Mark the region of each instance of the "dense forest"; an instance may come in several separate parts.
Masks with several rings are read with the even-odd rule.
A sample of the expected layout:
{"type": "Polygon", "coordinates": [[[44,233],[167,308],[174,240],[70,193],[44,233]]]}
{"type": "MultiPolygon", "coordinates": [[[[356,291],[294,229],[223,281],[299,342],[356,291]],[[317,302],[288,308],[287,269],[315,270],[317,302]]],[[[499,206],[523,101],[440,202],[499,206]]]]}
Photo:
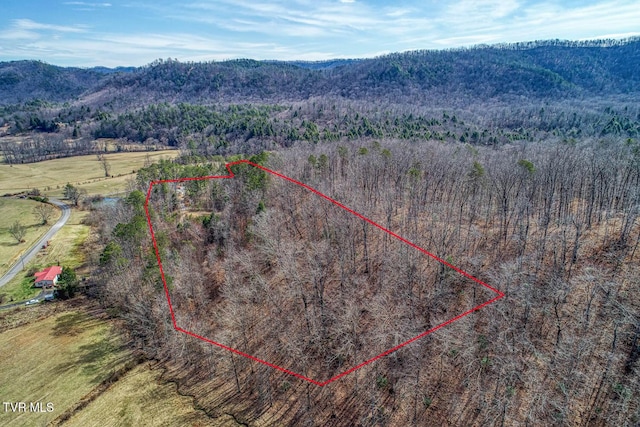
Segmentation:
{"type": "Polygon", "coordinates": [[[372,426],[423,425],[509,425],[636,426],[640,421],[640,224],[640,39],[575,42],[551,41],[393,54],[371,59],[301,62],[239,60],[191,64],[167,58],[136,69],[69,69],[28,61],[0,64],[0,148],[5,162],[14,164],[111,150],[179,148],[178,158],[143,167],[120,202],[91,211],[90,218],[99,248],[87,255],[95,270],[88,290],[121,325],[129,345],[165,366],[166,376],[213,418],[227,414],[243,425],[349,425],[372,426]],[[450,268],[458,267],[506,295],[502,299],[322,387],[176,331],[175,325],[322,383],[496,295],[450,268]],[[301,186],[247,164],[229,166],[235,177],[149,185],[153,181],[229,174],[225,165],[245,158],[319,191],[449,263],[440,263],[301,186]],[[155,239],[151,238],[146,212],[148,208],[155,239]],[[175,309],[175,324],[166,297],[175,309]]]}
{"type": "Polygon", "coordinates": [[[116,114],[81,106],[65,108],[55,114],[51,107],[11,114],[9,133],[22,139],[19,145],[11,138],[0,139],[0,147],[6,163],[24,163],[64,156],[98,153],[107,145],[95,141],[115,141],[116,150],[131,148],[152,150],[161,147],[176,147],[194,156],[254,154],[264,150],[366,139],[395,139],[407,141],[432,140],[467,143],[474,145],[500,145],[513,142],[546,139],[574,142],[585,138],[634,139],[640,135],[640,104],[625,101],[595,100],[554,103],[488,104],[461,110],[428,108],[409,105],[383,105],[326,98],[291,104],[238,104],[211,106],[188,104],[159,103],[116,114]]]}

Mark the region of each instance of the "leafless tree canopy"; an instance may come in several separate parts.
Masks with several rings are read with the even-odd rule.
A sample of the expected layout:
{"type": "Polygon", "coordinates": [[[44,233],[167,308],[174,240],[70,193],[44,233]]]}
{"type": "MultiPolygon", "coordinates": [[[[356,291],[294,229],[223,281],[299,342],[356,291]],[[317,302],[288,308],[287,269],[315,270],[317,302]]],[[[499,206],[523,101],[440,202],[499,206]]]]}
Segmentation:
{"type": "Polygon", "coordinates": [[[49,221],[55,212],[55,208],[49,204],[45,203],[40,203],[33,208],[33,214],[37,220],[41,221],[41,225],[48,225],[49,221]]]}
{"type": "Polygon", "coordinates": [[[25,236],[27,231],[26,227],[19,222],[20,221],[16,221],[8,228],[8,233],[15,239],[18,244],[22,242],[25,236]]]}
{"type": "MultiPolygon", "coordinates": [[[[270,168],[306,183],[506,293],[507,297],[325,387],[320,388],[174,331],[141,208],[148,179],[225,173],[219,164],[192,166],[166,162],[140,171],[140,193],[132,193],[124,203],[101,214],[101,234],[107,247],[101,257],[104,303],[121,312],[135,345],[176,367],[175,375],[204,407],[232,412],[246,420],[290,425],[632,425],[639,420],[638,282],[640,178],[636,146],[622,141],[584,141],[576,144],[550,141],[490,148],[432,142],[410,144],[397,141],[364,142],[291,149],[255,158],[270,168]]],[[[322,381],[492,297],[490,293],[362,221],[292,183],[239,166],[234,179],[187,182],[180,188],[171,184],[155,186],[149,208],[179,326],[322,381]]]]}

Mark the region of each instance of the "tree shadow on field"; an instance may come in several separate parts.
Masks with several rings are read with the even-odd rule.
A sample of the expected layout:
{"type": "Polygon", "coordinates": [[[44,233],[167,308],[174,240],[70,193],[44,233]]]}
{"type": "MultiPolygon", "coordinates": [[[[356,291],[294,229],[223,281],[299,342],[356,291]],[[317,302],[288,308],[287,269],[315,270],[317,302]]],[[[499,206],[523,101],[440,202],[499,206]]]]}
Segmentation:
{"type": "Polygon", "coordinates": [[[82,366],[82,374],[85,376],[92,376],[91,384],[96,384],[100,383],[107,377],[109,373],[113,372],[127,360],[127,355],[122,352],[122,347],[117,343],[117,339],[113,338],[106,338],[95,343],[85,345],[80,347],[78,357],[73,365],[78,366],[82,366]],[[118,358],[112,356],[118,353],[122,353],[118,358]]]}
{"type": "Polygon", "coordinates": [[[93,385],[97,385],[103,381],[125,363],[130,358],[121,346],[117,337],[106,334],[104,336],[100,336],[97,341],[79,346],[75,352],[64,362],[60,364],[53,369],[53,374],[58,374],[62,375],[74,371],[78,371],[83,377],[92,377],[89,382],[93,385]],[[114,354],[119,354],[119,357],[113,357],[114,354]]]}
{"type": "Polygon", "coordinates": [[[57,318],[55,326],[51,330],[51,332],[54,337],[67,336],[75,336],[85,331],[90,328],[95,327],[97,320],[91,318],[84,313],[76,312],[62,315],[57,318]]]}

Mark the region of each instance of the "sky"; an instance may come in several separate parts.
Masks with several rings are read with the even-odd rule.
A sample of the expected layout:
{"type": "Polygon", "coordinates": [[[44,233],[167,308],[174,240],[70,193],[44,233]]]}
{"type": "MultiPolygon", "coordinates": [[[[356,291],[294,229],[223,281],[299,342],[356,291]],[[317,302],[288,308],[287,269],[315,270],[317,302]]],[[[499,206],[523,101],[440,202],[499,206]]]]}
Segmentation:
{"type": "Polygon", "coordinates": [[[387,53],[423,49],[440,49],[497,43],[552,39],[575,40],[606,38],[623,38],[640,35],[640,5],[638,0],[575,0],[561,1],[513,0],[401,0],[391,1],[369,0],[126,0],[84,1],[45,0],[3,0],[0,10],[0,61],[35,59],[56,65],[87,67],[141,66],[160,58],[173,58],[182,61],[216,61],[237,58],[289,60],[317,60],[372,57],[387,53]]]}

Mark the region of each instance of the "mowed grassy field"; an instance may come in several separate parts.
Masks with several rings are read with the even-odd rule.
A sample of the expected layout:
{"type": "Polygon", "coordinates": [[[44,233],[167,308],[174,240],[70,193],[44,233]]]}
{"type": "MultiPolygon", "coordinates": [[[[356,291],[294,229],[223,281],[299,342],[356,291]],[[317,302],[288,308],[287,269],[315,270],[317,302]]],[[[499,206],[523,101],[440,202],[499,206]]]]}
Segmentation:
{"type": "Polygon", "coordinates": [[[163,150],[165,151],[109,153],[104,154],[110,166],[110,175],[114,177],[106,178],[101,163],[95,155],[81,156],[50,160],[36,163],[14,165],[0,164],[0,195],[19,192],[37,188],[47,196],[61,197],[63,193],[63,188],[68,182],[87,191],[88,195],[105,195],[121,193],[126,190],[127,180],[135,176],[134,172],[141,168],[147,161],[156,162],[163,158],[175,158],[178,154],[178,150],[163,150]]]}
{"type": "Polygon", "coordinates": [[[129,372],[115,384],[67,421],[63,426],[76,427],[94,426],[98,427],[109,426],[155,426],[159,427],[168,426],[238,426],[231,416],[226,415],[215,419],[209,418],[204,412],[193,409],[193,398],[179,395],[176,391],[176,385],[172,383],[163,383],[160,377],[162,373],[161,369],[153,369],[146,363],[137,367],[129,372]]]}
{"type": "MultiPolygon", "coordinates": [[[[41,203],[28,199],[0,198],[0,275],[4,274],[8,269],[12,265],[16,262],[23,253],[27,250],[49,229],[50,225],[42,226],[39,221],[32,213],[33,209],[41,203]],[[27,230],[24,243],[19,243],[9,234],[8,229],[15,221],[19,221],[27,230]]],[[[61,214],[60,209],[56,208],[53,216],[50,220],[50,224],[55,223],[59,218],[61,214]]]]}
{"type": "Polygon", "coordinates": [[[226,415],[213,419],[200,410],[195,409],[192,398],[178,394],[175,384],[162,381],[162,369],[149,362],[138,364],[129,350],[125,348],[111,324],[98,310],[89,308],[85,303],[69,306],[64,303],[53,303],[30,307],[20,307],[0,314],[0,395],[5,402],[40,402],[53,404],[53,411],[40,413],[12,413],[0,408],[0,426],[39,426],[48,424],[70,426],[238,426],[231,416],[226,415]],[[123,371],[116,377],[112,374],[123,371]]]}
{"type": "MultiPolygon", "coordinates": [[[[42,249],[32,260],[25,264],[25,269],[4,286],[0,288],[0,295],[4,295],[4,302],[28,300],[38,294],[42,290],[33,287],[33,280],[31,276],[26,276],[26,272],[33,268],[39,269],[58,264],[76,269],[84,264],[85,256],[81,247],[89,235],[90,227],[82,223],[88,212],[72,210],[69,220],[50,241],[50,245],[46,249],[42,249]]],[[[82,272],[78,272],[80,277],[82,272]]]]}
{"type": "MultiPolygon", "coordinates": [[[[0,395],[3,401],[53,403],[54,411],[47,413],[15,413],[0,411],[0,426],[28,426],[43,425],[53,420],[88,393],[131,358],[130,353],[123,349],[117,336],[111,331],[109,323],[99,319],[84,311],[80,310],[61,313],[0,333],[0,395]]],[[[31,310],[28,306],[17,310],[31,310]]]]}

